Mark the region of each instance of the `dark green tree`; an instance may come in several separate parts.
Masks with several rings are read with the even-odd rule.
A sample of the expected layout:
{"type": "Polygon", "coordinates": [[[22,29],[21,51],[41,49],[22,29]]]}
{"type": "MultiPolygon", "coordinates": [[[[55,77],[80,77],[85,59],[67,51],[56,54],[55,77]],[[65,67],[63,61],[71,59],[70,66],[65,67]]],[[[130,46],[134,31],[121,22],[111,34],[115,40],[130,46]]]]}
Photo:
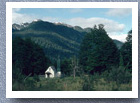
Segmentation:
{"type": "Polygon", "coordinates": [[[13,75],[18,71],[19,71],[24,75],[30,75],[31,73],[32,77],[35,73],[37,75],[41,74],[44,74],[44,72],[49,65],[50,61],[49,60],[45,55],[43,49],[38,45],[31,41],[31,39],[26,39],[24,40],[18,37],[14,38],[14,39],[12,43],[12,61],[13,71],[13,75]]]}
{"type": "Polygon", "coordinates": [[[71,76],[72,72],[73,72],[70,64],[71,64],[71,59],[64,59],[63,61],[62,59],[61,66],[61,71],[63,76],[71,76]]]}
{"type": "Polygon", "coordinates": [[[99,24],[97,29],[96,25],[91,31],[90,33],[86,34],[81,44],[81,46],[79,56],[80,63],[85,72],[88,73],[93,74],[94,72],[98,72],[100,73],[105,70],[110,68],[111,66],[118,65],[119,61],[119,52],[117,48],[112,39],[108,37],[106,30],[105,32],[104,26],[103,24],[99,24]]]}
{"type": "Polygon", "coordinates": [[[128,33],[128,36],[126,37],[126,41],[121,48],[120,51],[123,57],[124,65],[125,66],[126,66],[129,71],[132,71],[132,31],[131,29],[128,33]]]}

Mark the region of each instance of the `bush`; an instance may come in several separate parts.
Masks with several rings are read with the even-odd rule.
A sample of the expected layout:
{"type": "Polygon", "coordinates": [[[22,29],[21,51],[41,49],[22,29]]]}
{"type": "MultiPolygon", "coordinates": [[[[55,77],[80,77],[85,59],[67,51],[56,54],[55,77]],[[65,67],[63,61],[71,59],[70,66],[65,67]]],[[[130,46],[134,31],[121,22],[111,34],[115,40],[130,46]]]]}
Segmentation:
{"type": "Polygon", "coordinates": [[[132,79],[132,75],[129,71],[124,68],[126,67],[120,66],[117,68],[113,67],[109,72],[109,73],[108,77],[107,77],[109,81],[115,81],[120,84],[123,83],[129,83],[132,79]]]}
{"type": "Polygon", "coordinates": [[[39,83],[40,79],[38,75],[34,75],[33,78],[37,83],[38,81],[39,83]]]}
{"type": "Polygon", "coordinates": [[[94,89],[94,84],[93,77],[92,76],[88,77],[85,76],[84,79],[84,83],[82,89],[84,91],[93,91],[94,89]]]}
{"type": "Polygon", "coordinates": [[[25,89],[28,90],[34,90],[36,85],[36,81],[32,78],[31,77],[25,80],[27,81],[23,82],[25,83],[25,89]]]}

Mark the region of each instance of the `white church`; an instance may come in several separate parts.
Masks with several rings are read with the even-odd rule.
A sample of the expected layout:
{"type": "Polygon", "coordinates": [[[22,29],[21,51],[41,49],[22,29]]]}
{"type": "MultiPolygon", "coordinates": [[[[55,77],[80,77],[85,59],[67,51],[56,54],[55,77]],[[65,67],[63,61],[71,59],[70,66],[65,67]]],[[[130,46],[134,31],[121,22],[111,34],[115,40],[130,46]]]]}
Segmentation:
{"type": "Polygon", "coordinates": [[[60,59],[58,59],[57,62],[57,71],[54,66],[49,66],[47,70],[45,72],[45,78],[52,78],[57,77],[61,77],[60,63],[60,59]]]}

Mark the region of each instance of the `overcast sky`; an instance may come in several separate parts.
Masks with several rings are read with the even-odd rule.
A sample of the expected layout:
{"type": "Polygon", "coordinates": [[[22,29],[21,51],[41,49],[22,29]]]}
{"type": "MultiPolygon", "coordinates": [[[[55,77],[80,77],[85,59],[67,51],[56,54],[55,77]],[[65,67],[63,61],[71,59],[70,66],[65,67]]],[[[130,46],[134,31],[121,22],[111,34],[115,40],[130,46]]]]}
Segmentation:
{"type": "Polygon", "coordinates": [[[45,21],[54,22],[60,22],[68,24],[74,26],[80,26],[83,28],[89,27],[93,27],[96,23],[96,25],[100,24],[104,24],[107,32],[111,38],[120,40],[121,41],[125,41],[125,39],[129,30],[132,28],[132,10],[128,8],[21,8],[14,8],[12,12],[12,22],[18,24],[28,22],[30,23],[31,22],[35,19],[41,19],[45,21]]]}

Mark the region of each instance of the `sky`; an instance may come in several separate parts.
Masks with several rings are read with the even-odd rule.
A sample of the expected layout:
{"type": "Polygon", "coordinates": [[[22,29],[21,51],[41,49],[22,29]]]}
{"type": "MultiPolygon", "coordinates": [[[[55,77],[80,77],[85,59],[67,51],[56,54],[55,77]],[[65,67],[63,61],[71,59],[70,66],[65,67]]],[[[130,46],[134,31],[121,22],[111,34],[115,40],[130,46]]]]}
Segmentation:
{"type": "Polygon", "coordinates": [[[74,26],[79,26],[83,28],[89,27],[93,27],[94,25],[103,24],[104,24],[105,27],[104,27],[108,34],[112,39],[116,39],[121,41],[124,42],[127,35],[128,31],[132,29],[132,9],[130,8],[13,8],[12,13],[12,23],[16,23],[19,24],[27,22],[29,22],[29,23],[36,19],[40,19],[44,21],[55,22],[59,22],[67,24],[74,26]]]}

